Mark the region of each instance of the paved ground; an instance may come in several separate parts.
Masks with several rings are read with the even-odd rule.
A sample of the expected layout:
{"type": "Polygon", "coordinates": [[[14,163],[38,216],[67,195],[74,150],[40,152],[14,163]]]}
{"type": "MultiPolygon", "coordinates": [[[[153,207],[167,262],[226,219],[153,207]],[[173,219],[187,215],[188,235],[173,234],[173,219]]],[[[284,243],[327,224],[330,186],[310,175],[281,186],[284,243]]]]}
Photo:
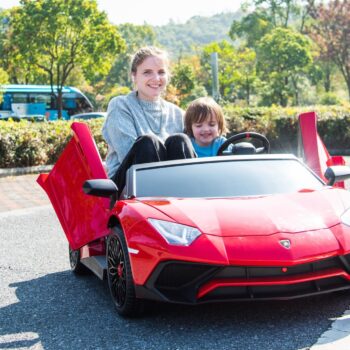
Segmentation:
{"type": "Polygon", "coordinates": [[[36,182],[37,174],[31,175],[16,176],[4,177],[0,178],[0,212],[4,212],[12,210],[29,208],[51,204],[50,203],[44,191],[36,182]]]}
{"type": "MultiPolygon", "coordinates": [[[[38,175],[36,174],[29,175],[0,177],[0,219],[6,220],[6,222],[13,220],[17,220],[17,215],[27,213],[27,209],[30,216],[30,220],[33,220],[32,211],[39,209],[40,213],[39,217],[42,217],[43,213],[41,207],[49,208],[50,214],[54,216],[48,199],[45,193],[36,182],[38,175]],[[13,219],[11,215],[14,215],[13,219]]],[[[341,310],[336,317],[324,317],[325,321],[327,319],[334,321],[330,328],[319,337],[318,341],[314,339],[300,346],[296,346],[295,339],[291,340],[290,347],[285,348],[291,349],[330,350],[341,350],[350,349],[350,311],[346,311],[341,317],[341,310]],[[310,347],[305,347],[305,344],[309,345],[312,343],[316,344],[310,347]]],[[[7,348],[8,343],[4,344],[4,340],[1,337],[5,335],[0,332],[0,347],[1,349],[3,344],[7,348]]],[[[45,343],[45,332],[38,332],[40,335],[40,341],[45,343]]],[[[9,314],[13,314],[16,321],[11,324],[17,324],[18,322],[17,314],[14,314],[12,308],[9,314]]],[[[40,342],[34,345],[33,349],[42,349],[40,342]]],[[[12,337],[12,333],[18,332],[17,327],[15,330],[9,331],[9,335],[6,336],[12,337]]],[[[115,317],[114,313],[110,316],[113,320],[113,328],[115,325],[115,317]]],[[[32,288],[30,288],[30,297],[28,300],[32,301],[32,288]]],[[[240,335],[242,339],[249,339],[249,336],[240,335]]],[[[279,335],[281,333],[281,329],[277,326],[276,328],[279,335]]],[[[19,334],[22,336],[29,334],[29,333],[22,334],[23,330],[21,329],[19,334]]],[[[56,345],[52,347],[48,346],[47,349],[57,349],[56,345]]],[[[7,309],[0,306],[0,313],[7,309]]],[[[50,342],[54,338],[51,333],[49,334],[50,342]]],[[[6,317],[0,317],[0,319],[9,319],[8,313],[6,317]]],[[[293,326],[298,325],[298,321],[292,322],[293,326]]],[[[347,164],[350,164],[350,158],[347,156],[347,164]]],[[[92,302],[91,305],[98,305],[98,302],[92,302]]],[[[23,315],[23,308],[21,305],[20,312],[23,315]]],[[[38,225],[39,229],[41,225],[37,224],[34,219],[34,225],[38,225]]],[[[71,328],[65,333],[70,335],[71,328]]],[[[22,348],[22,346],[14,346],[14,348],[22,348]]],[[[105,309],[110,310],[110,304],[105,309]]],[[[23,347],[27,349],[32,349],[31,345],[30,347],[23,347]]],[[[300,337],[300,333],[298,330],[298,340],[300,337]]],[[[108,300],[107,296],[102,300],[108,300]]],[[[46,303],[40,303],[40,305],[46,305],[46,303]]],[[[291,328],[289,325],[288,327],[289,331],[291,328]]],[[[87,308],[85,304],[83,308],[87,308]]],[[[342,309],[346,309],[345,305],[342,309]]],[[[32,311],[32,306],[29,307],[32,311]]],[[[230,314],[230,321],[232,316],[230,314]]],[[[145,321],[148,323],[149,319],[145,321]]],[[[116,341],[113,339],[112,343],[116,341]]],[[[27,346],[30,344],[26,343],[27,346]]],[[[3,225],[1,225],[3,230],[3,225]]],[[[12,276],[12,271],[10,275],[12,276]]],[[[212,320],[213,315],[211,315],[212,320]]],[[[74,340],[76,339],[74,335],[74,340]]],[[[62,342],[60,337],[60,342],[62,342]]],[[[21,342],[17,344],[22,344],[21,342]]],[[[272,349],[272,347],[267,348],[272,349]]]]}

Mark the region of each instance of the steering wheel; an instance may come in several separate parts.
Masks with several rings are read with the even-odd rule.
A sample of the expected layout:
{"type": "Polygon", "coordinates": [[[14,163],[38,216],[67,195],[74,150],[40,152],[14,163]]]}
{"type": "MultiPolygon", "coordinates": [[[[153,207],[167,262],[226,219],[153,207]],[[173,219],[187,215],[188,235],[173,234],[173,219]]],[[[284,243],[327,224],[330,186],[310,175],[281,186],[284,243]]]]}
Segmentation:
{"type": "Polygon", "coordinates": [[[230,154],[252,154],[269,153],[270,148],[270,144],[267,138],[263,135],[259,133],[253,132],[245,132],[237,134],[230,137],[222,144],[217,152],[217,156],[223,155],[223,152],[227,149],[229,145],[233,145],[232,152],[231,150],[230,154]],[[262,147],[257,148],[250,142],[244,142],[238,143],[236,142],[243,139],[256,139],[262,143],[262,147]]]}

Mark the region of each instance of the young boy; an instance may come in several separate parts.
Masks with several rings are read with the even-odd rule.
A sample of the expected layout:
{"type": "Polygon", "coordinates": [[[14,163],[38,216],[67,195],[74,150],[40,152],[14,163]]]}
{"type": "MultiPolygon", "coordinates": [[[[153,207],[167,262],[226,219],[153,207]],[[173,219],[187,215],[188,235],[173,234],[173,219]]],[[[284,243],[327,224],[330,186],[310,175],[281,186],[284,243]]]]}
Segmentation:
{"type": "Polygon", "coordinates": [[[185,132],[191,139],[194,149],[196,152],[198,157],[216,156],[219,148],[226,140],[226,138],[222,136],[226,131],[225,119],[221,108],[211,97],[203,97],[195,100],[189,105],[184,116],[185,132]]]}

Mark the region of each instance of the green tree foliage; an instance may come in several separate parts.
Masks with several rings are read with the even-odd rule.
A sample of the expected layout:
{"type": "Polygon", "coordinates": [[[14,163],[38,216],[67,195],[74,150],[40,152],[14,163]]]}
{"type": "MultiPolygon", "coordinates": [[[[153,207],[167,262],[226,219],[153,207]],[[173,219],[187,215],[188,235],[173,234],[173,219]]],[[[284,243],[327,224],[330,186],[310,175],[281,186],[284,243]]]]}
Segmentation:
{"type": "Polygon", "coordinates": [[[9,83],[8,82],[8,75],[1,67],[0,70],[0,85],[3,84],[9,83]]]}
{"type": "Polygon", "coordinates": [[[236,62],[237,60],[236,68],[234,74],[234,79],[235,87],[238,92],[238,99],[245,99],[247,105],[249,106],[251,101],[251,96],[255,91],[255,85],[258,81],[256,69],[256,53],[253,49],[247,48],[242,48],[237,51],[237,55],[236,62]]]}
{"type": "Polygon", "coordinates": [[[290,29],[284,28],[276,28],[268,34],[264,36],[260,42],[258,49],[258,67],[261,77],[264,82],[264,92],[265,104],[277,103],[283,106],[287,105],[289,96],[294,96],[294,103],[298,105],[298,82],[312,61],[311,44],[306,37],[290,29]]]}
{"type": "Polygon", "coordinates": [[[232,23],[229,34],[232,40],[244,38],[248,47],[256,48],[261,38],[271,30],[277,27],[287,28],[292,26],[299,31],[303,32],[305,21],[309,16],[308,7],[306,7],[307,0],[249,0],[243,7],[247,12],[247,8],[254,7],[254,11],[248,11],[248,13],[240,19],[232,23]]]}
{"type": "Polygon", "coordinates": [[[313,24],[309,28],[309,33],[317,43],[326,57],[331,59],[340,71],[346,83],[349,97],[350,100],[350,2],[347,0],[333,0],[325,4],[315,5],[314,1],[309,1],[310,13],[314,20],[313,24]]]}
{"type": "Polygon", "coordinates": [[[194,72],[192,68],[189,64],[184,64],[178,63],[173,69],[171,83],[174,85],[181,95],[186,95],[190,93],[195,86],[195,79],[194,72]]]}
{"type": "Polygon", "coordinates": [[[191,18],[183,24],[170,21],[167,25],[154,27],[157,39],[161,45],[167,48],[173,57],[180,57],[187,54],[193,54],[196,52],[196,48],[205,46],[214,41],[230,40],[228,33],[232,21],[240,18],[242,12],[237,12],[235,13],[222,13],[210,17],[196,16],[191,18]]]}
{"type": "Polygon", "coordinates": [[[170,89],[168,89],[168,94],[175,94],[179,100],[178,103],[180,106],[185,108],[188,104],[190,102],[199,97],[202,97],[208,95],[203,85],[200,84],[196,75],[196,67],[195,65],[196,61],[193,57],[189,57],[183,62],[181,61],[172,67],[172,74],[170,84],[170,89]]]}
{"type": "Polygon", "coordinates": [[[263,12],[269,19],[273,27],[282,27],[286,28],[290,26],[293,20],[295,23],[296,18],[299,18],[299,31],[302,31],[304,24],[305,20],[308,15],[307,7],[305,6],[307,2],[306,0],[252,0],[251,2],[255,7],[259,11],[263,12]]]}
{"type": "Polygon", "coordinates": [[[202,55],[203,78],[203,82],[207,82],[205,86],[208,92],[211,91],[212,75],[210,60],[210,56],[214,52],[218,53],[219,89],[221,98],[227,101],[233,101],[237,99],[244,99],[249,106],[250,102],[250,97],[254,90],[254,85],[257,79],[256,70],[256,55],[254,50],[247,48],[236,49],[233,45],[226,41],[224,41],[217,43],[212,43],[204,47],[202,55]]]}
{"type": "Polygon", "coordinates": [[[13,34],[11,41],[17,47],[20,54],[34,66],[38,67],[47,73],[51,86],[58,85],[58,95],[57,100],[59,112],[62,108],[62,88],[75,66],[80,66],[88,80],[92,81],[108,73],[113,59],[122,48],[124,43],[117,31],[116,27],[110,24],[105,13],[98,11],[96,0],[20,0],[20,6],[12,14],[10,21],[11,30],[13,34]]]}
{"type": "MultiPolygon", "coordinates": [[[[5,84],[8,83],[8,75],[1,67],[0,69],[0,87],[1,89],[1,84],[5,84]]],[[[0,88],[0,103],[1,103],[3,98],[3,94],[0,88]]]]}
{"type": "Polygon", "coordinates": [[[43,70],[32,65],[29,57],[25,57],[19,50],[17,45],[13,41],[13,29],[11,25],[11,18],[17,9],[16,7],[9,10],[0,11],[0,66],[7,72],[10,82],[19,84],[22,83],[26,84],[34,81],[39,84],[42,83],[47,83],[47,76],[43,70]]]}
{"type": "Polygon", "coordinates": [[[265,12],[255,11],[247,15],[240,20],[233,21],[230,29],[229,34],[232,40],[245,39],[245,45],[252,48],[256,47],[259,40],[273,28],[272,24],[269,18],[265,12]]]}
{"type": "Polygon", "coordinates": [[[234,84],[234,75],[237,58],[236,51],[233,45],[225,40],[219,42],[214,42],[204,47],[201,57],[201,62],[203,71],[204,85],[209,93],[212,89],[212,75],[211,58],[211,54],[215,52],[217,53],[219,58],[218,67],[219,92],[222,99],[229,101],[233,101],[235,97],[234,84]]]}

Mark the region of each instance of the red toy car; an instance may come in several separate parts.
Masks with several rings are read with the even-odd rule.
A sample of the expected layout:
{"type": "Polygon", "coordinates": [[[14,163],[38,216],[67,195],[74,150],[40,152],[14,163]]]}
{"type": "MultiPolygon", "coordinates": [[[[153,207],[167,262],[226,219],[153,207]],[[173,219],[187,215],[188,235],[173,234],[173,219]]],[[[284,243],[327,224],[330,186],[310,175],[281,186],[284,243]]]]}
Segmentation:
{"type": "MultiPolygon", "coordinates": [[[[141,310],[145,299],[177,303],[193,304],[218,301],[264,299],[287,299],[335,291],[350,288],[350,193],[344,189],[342,182],[337,188],[328,185],[350,177],[350,168],[346,167],[341,157],[330,157],[317,133],[315,114],[300,115],[300,122],[305,164],[293,155],[250,154],[268,150],[268,143],[262,135],[263,147],[258,149],[241,142],[233,148],[245,154],[135,165],[128,171],[126,187],[115,204],[110,200],[117,191],[115,184],[108,179],[90,131],[84,123],[72,123],[74,135],[50,174],[42,174],[37,180],[49,196],[69,242],[71,268],[77,274],[89,269],[102,279],[107,277],[112,298],[119,314],[130,317],[141,310]]],[[[256,137],[253,132],[229,139],[228,144],[244,137],[256,137]]]]}

